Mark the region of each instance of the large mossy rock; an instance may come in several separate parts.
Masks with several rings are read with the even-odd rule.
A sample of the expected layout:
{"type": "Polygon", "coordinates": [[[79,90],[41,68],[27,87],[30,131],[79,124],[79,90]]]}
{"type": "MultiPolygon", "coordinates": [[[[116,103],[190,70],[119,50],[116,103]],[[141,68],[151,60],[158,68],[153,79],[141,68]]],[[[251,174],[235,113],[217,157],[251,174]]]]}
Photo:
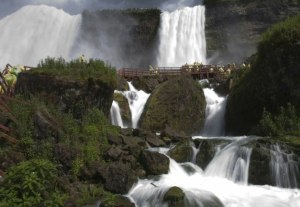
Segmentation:
{"type": "Polygon", "coordinates": [[[279,24],[275,25],[263,35],[262,40],[259,44],[257,53],[254,57],[251,69],[246,70],[237,83],[235,83],[228,98],[226,113],[226,124],[227,132],[234,134],[247,134],[257,126],[262,116],[264,108],[272,114],[276,114],[280,112],[280,107],[286,107],[287,103],[291,103],[296,109],[296,111],[300,117],[300,60],[299,56],[300,52],[300,14],[279,24]]]}
{"type": "Polygon", "coordinates": [[[167,206],[178,207],[185,207],[184,201],[185,197],[185,195],[182,189],[176,186],[172,187],[164,194],[163,201],[169,205],[167,206]]]}
{"type": "Polygon", "coordinates": [[[87,108],[96,107],[100,109],[108,116],[113,98],[114,89],[115,85],[97,78],[78,79],[77,77],[56,75],[53,73],[44,73],[33,70],[20,73],[18,77],[16,88],[16,94],[28,95],[30,94],[39,96],[48,102],[55,104],[58,108],[67,113],[72,113],[76,118],[80,118],[85,112],[87,108]]]}
{"type": "Polygon", "coordinates": [[[164,130],[167,126],[178,132],[182,131],[189,135],[202,130],[205,118],[205,111],[206,103],[203,91],[200,85],[196,82],[190,78],[185,76],[181,76],[176,78],[168,80],[160,85],[154,90],[147,103],[143,114],[141,120],[141,128],[143,128],[155,131],[159,131],[164,130]]]}

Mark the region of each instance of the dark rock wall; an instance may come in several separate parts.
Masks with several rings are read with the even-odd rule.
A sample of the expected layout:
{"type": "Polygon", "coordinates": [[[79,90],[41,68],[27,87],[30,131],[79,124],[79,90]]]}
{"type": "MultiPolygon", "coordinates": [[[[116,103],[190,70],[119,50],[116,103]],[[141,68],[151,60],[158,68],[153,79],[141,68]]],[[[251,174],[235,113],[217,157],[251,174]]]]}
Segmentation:
{"type": "Polygon", "coordinates": [[[53,103],[65,112],[72,113],[76,118],[80,118],[88,107],[96,107],[100,109],[108,116],[113,98],[114,88],[106,83],[96,78],[92,78],[85,80],[77,80],[72,78],[60,77],[48,74],[40,74],[32,72],[25,72],[19,74],[17,83],[16,88],[16,94],[30,95],[31,94],[36,95],[40,95],[44,99],[49,102],[53,103]]]}
{"type": "Polygon", "coordinates": [[[260,1],[256,0],[252,1],[244,0],[207,0],[203,2],[206,4],[206,33],[208,57],[212,63],[226,63],[233,62],[240,63],[256,51],[256,46],[261,34],[269,28],[273,24],[283,20],[287,17],[297,15],[300,11],[300,0],[264,0],[260,1]]]}

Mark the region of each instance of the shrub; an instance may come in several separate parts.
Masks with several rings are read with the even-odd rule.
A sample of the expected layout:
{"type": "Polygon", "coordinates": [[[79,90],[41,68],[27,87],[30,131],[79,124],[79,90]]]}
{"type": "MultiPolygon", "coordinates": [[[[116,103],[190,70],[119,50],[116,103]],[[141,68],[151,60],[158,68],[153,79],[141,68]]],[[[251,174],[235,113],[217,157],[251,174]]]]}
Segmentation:
{"type": "Polygon", "coordinates": [[[7,173],[4,180],[0,185],[0,206],[20,206],[25,207],[58,206],[63,206],[63,204],[65,197],[61,187],[59,186],[58,177],[58,173],[56,168],[54,164],[46,160],[35,159],[33,160],[25,161],[15,166],[10,168],[7,173]]]}

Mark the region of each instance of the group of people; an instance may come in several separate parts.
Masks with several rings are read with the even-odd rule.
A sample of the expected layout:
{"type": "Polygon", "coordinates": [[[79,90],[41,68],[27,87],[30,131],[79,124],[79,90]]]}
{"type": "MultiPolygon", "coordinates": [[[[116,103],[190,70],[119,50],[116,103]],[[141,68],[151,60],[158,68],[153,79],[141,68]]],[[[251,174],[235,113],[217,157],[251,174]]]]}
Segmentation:
{"type": "Polygon", "coordinates": [[[9,95],[12,94],[16,83],[18,74],[21,72],[26,70],[27,69],[23,66],[19,65],[15,66],[11,66],[10,64],[7,64],[5,68],[0,74],[0,94],[5,94],[9,95]]]}

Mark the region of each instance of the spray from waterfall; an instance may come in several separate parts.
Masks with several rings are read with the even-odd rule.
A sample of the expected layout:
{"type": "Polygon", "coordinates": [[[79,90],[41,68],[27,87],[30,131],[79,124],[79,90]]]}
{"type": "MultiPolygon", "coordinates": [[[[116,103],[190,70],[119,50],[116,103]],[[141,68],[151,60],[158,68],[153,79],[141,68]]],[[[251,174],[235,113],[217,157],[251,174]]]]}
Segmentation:
{"type": "Polygon", "coordinates": [[[0,20],[0,46],[0,67],[4,67],[8,63],[15,65],[20,64],[34,66],[42,59],[46,58],[47,56],[54,57],[62,57],[66,59],[71,59],[71,50],[77,34],[80,27],[81,19],[80,15],[73,16],[66,13],[62,10],[59,10],[53,7],[45,6],[25,6],[16,12],[0,20]]]}
{"type": "Polygon", "coordinates": [[[195,61],[199,62],[206,63],[206,51],[205,28],[205,7],[200,5],[192,8],[188,7],[172,12],[163,12],[161,15],[161,25],[159,31],[160,43],[159,43],[157,63],[160,66],[173,66],[177,67],[182,65],[186,63],[190,64],[195,62],[195,61]]]}

